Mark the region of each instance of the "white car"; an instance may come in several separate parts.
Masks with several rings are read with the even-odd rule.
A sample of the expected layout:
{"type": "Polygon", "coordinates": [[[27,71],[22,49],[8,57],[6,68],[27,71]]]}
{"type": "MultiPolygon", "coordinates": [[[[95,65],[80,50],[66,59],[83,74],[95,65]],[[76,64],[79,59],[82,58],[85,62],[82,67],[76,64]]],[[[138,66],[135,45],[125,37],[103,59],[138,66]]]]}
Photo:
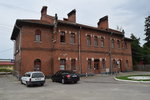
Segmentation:
{"type": "Polygon", "coordinates": [[[21,80],[21,84],[25,84],[27,87],[31,85],[36,85],[34,84],[43,86],[45,82],[45,74],[44,76],[43,72],[38,71],[34,71],[32,72],[26,72],[25,75],[22,76],[20,82],[21,80]]]}

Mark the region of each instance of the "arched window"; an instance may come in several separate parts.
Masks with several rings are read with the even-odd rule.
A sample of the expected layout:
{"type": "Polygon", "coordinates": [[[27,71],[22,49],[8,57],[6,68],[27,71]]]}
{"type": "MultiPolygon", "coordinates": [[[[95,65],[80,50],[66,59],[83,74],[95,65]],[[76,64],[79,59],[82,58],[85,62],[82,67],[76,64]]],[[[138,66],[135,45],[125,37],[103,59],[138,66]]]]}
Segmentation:
{"type": "Polygon", "coordinates": [[[35,40],[36,42],[40,42],[41,40],[41,31],[40,30],[36,30],[35,33],[35,40]]]}
{"type": "Polygon", "coordinates": [[[89,35],[87,35],[87,46],[90,46],[91,44],[91,36],[89,35]]]}
{"type": "Polygon", "coordinates": [[[98,45],[98,37],[96,36],[94,36],[94,46],[97,47],[98,45]]]}
{"type": "Polygon", "coordinates": [[[104,45],[104,39],[105,38],[101,37],[101,46],[103,49],[104,45]]]}
{"type": "Polygon", "coordinates": [[[118,39],[117,42],[118,48],[122,47],[120,45],[120,41],[118,39]]]}
{"type": "Polygon", "coordinates": [[[70,43],[73,44],[75,43],[75,33],[71,33],[70,38],[70,43]]]}
{"type": "Polygon", "coordinates": [[[111,41],[111,47],[114,48],[115,48],[115,42],[113,38],[111,41]]]}
{"type": "Polygon", "coordinates": [[[34,59],[34,71],[40,71],[41,69],[41,60],[40,59],[36,59],[35,61],[34,59]]]}
{"type": "Polygon", "coordinates": [[[116,62],[115,59],[113,59],[112,64],[113,68],[117,67],[116,66],[116,62]]]}

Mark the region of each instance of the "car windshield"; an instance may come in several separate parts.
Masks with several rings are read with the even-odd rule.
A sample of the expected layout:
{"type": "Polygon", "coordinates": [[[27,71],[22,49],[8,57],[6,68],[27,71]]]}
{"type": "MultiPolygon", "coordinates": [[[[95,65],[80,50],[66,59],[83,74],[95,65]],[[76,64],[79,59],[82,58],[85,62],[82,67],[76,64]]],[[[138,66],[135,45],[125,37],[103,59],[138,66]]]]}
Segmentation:
{"type": "Polygon", "coordinates": [[[33,73],[32,76],[32,78],[36,78],[43,77],[45,76],[41,73],[33,73]]]}

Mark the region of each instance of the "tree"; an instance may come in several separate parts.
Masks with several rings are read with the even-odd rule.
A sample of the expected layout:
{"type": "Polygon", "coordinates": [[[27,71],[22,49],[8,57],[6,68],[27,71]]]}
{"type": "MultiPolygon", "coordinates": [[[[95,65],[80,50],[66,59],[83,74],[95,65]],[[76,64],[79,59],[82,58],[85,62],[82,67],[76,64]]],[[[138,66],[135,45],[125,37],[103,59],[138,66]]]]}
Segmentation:
{"type": "Polygon", "coordinates": [[[143,45],[149,47],[150,49],[150,16],[149,16],[145,18],[145,31],[144,29],[146,37],[145,39],[146,43],[143,45]]]}
{"type": "Polygon", "coordinates": [[[132,40],[131,44],[132,50],[132,54],[133,64],[136,65],[140,63],[140,61],[144,60],[143,59],[142,48],[140,45],[140,41],[139,43],[140,39],[140,38],[135,37],[132,33],[130,37],[132,40]]]}

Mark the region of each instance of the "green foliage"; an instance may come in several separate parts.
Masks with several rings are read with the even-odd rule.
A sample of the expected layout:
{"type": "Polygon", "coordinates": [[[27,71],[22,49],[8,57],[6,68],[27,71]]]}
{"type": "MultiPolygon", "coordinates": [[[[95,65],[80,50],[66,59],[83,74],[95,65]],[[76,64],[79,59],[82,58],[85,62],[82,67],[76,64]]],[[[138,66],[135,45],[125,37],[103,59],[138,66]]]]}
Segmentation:
{"type": "Polygon", "coordinates": [[[147,42],[143,45],[149,47],[150,49],[150,16],[149,16],[145,18],[145,33],[146,37],[145,40],[147,42]]]}
{"type": "Polygon", "coordinates": [[[139,43],[140,39],[141,38],[136,38],[132,33],[130,38],[132,39],[131,45],[132,49],[131,47],[132,51],[132,56],[134,66],[135,65],[139,64],[139,63],[143,58],[142,47],[140,45],[140,41],[139,43]]]}
{"type": "Polygon", "coordinates": [[[12,72],[12,70],[11,69],[1,68],[0,67],[0,72],[12,72]]]}

